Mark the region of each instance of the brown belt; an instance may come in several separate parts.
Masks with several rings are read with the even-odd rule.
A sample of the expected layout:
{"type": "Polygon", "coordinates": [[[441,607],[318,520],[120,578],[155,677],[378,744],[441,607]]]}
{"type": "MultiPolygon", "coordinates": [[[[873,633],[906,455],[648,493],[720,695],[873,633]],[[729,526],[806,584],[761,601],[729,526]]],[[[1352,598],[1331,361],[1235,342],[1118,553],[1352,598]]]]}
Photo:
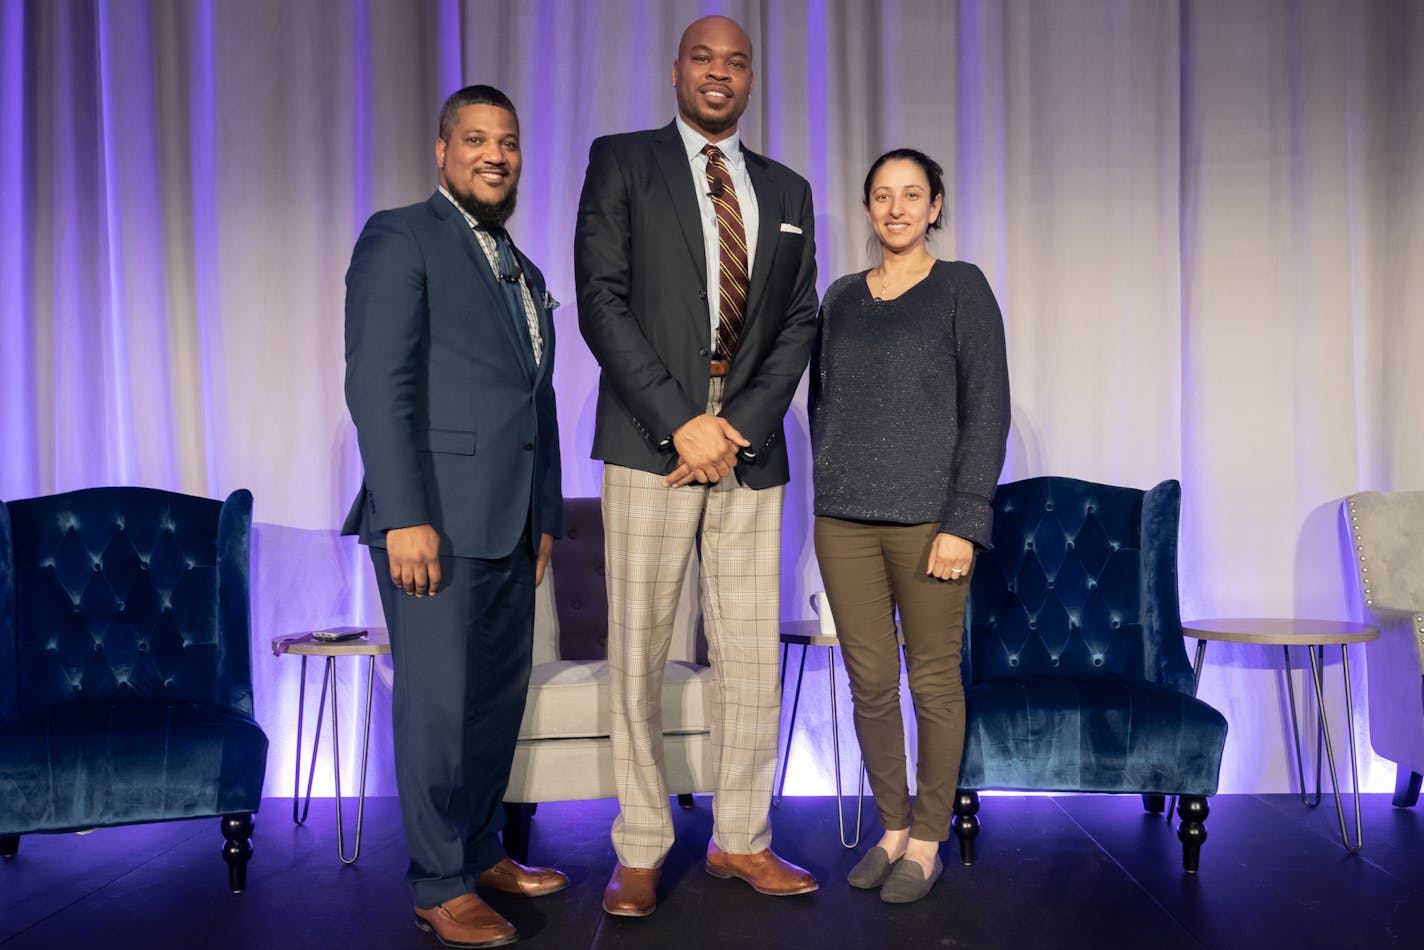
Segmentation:
{"type": "Polygon", "coordinates": [[[710,377],[715,378],[726,377],[730,373],[731,364],[729,359],[717,359],[715,358],[710,361],[710,377]]]}

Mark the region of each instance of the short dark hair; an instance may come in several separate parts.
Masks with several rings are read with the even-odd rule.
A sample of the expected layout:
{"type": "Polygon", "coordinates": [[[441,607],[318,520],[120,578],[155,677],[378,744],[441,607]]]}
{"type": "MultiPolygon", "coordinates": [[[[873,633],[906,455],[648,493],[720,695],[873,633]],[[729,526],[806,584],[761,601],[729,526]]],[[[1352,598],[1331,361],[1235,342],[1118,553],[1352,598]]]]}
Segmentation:
{"type": "Polygon", "coordinates": [[[465,87],[453,93],[447,98],[442,106],[439,117],[439,139],[447,142],[455,123],[458,112],[467,106],[483,104],[492,105],[506,110],[514,115],[517,123],[518,117],[514,105],[502,91],[489,85],[478,84],[465,87]]]}
{"type": "MultiPolygon", "coordinates": [[[[930,203],[945,194],[942,167],[925,153],[912,148],[898,148],[885,153],[873,162],[865,179],[863,189],[863,204],[869,205],[873,178],[878,170],[887,162],[895,160],[908,160],[918,165],[926,176],[930,190],[930,203]]],[[[936,219],[928,225],[928,230],[934,230],[941,227],[945,217],[943,211],[936,219]]]]}

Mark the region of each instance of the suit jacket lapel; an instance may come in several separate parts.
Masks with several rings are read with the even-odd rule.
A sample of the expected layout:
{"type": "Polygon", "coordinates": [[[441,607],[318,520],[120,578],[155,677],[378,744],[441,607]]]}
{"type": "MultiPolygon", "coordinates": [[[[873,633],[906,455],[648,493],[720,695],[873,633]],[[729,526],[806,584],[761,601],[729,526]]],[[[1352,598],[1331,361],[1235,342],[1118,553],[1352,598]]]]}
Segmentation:
{"type": "Polygon", "coordinates": [[[502,328],[506,338],[515,350],[516,357],[531,381],[535,372],[530,344],[526,334],[522,340],[518,334],[518,327],[509,316],[503,290],[492,272],[489,262],[464,216],[448,199],[437,191],[428,204],[432,211],[445,221],[446,226],[454,230],[470,258],[472,267],[488,297],[488,311],[502,328]]]}
{"type": "Polygon", "coordinates": [[[695,185],[690,165],[682,141],[674,122],[655,132],[655,154],[668,190],[674,216],[677,220],[693,262],[701,286],[707,287],[706,258],[700,214],[694,190],[695,185]]]}
{"type": "Polygon", "coordinates": [[[746,321],[750,322],[758,312],[760,299],[765,289],[775,251],[781,220],[781,196],[770,176],[763,158],[743,148],[743,153],[748,174],[756,194],[759,225],[756,240],[756,255],[749,281],[746,321]]]}

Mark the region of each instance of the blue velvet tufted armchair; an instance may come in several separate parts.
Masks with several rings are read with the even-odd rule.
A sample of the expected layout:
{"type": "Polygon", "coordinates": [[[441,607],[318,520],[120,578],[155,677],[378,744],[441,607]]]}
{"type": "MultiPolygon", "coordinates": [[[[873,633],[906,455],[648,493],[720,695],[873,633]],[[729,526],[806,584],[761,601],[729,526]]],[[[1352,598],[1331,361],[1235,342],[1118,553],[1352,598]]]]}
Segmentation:
{"type": "Polygon", "coordinates": [[[253,817],[260,803],[268,740],[253,717],[249,643],[249,541],[252,495],[240,489],[223,502],[144,488],[97,488],[0,504],[0,856],[15,857],[21,835],[220,815],[231,890],[243,890],[253,817]]]}
{"type": "Polygon", "coordinates": [[[1186,655],[1178,606],[1177,553],[1180,484],[1166,480],[1147,492],[1058,477],[1038,477],[1000,486],[994,501],[993,550],[978,557],[966,617],[964,673],[968,719],[954,823],[964,865],[973,863],[980,789],[1141,794],[1148,811],[1162,813],[1167,795],[1178,795],[1185,871],[1196,873],[1208,810],[1206,798],[1216,791],[1227,725],[1219,711],[1194,698],[1195,680],[1186,655]]]}

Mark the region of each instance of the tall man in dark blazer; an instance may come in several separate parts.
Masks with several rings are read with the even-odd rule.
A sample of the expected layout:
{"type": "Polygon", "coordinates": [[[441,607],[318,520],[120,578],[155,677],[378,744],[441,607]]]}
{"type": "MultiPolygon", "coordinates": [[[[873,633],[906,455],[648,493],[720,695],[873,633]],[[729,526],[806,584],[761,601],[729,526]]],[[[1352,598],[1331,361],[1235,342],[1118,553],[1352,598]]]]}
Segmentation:
{"type": "Polygon", "coordinates": [[[518,865],[507,857],[497,834],[531,667],[534,597],[561,522],[560,456],[552,375],[554,333],[543,276],[512,244],[503,225],[513,210],[522,163],[517,115],[505,94],[487,86],[467,86],[443,105],[435,151],[441,188],[423,203],[375,214],[357,241],[346,280],[346,394],[366,474],[344,529],[369,546],[390,635],[394,665],[393,716],[397,779],[418,925],[450,946],[496,946],[516,940],[515,929],[475,894],[476,886],[537,897],[568,884],[561,872],[518,865]]]}
{"type": "Polygon", "coordinates": [[[658,870],[674,838],[662,761],[661,691],[674,611],[687,561],[700,529],[704,614],[713,670],[714,828],[705,865],[714,876],[742,878],[763,894],[801,894],[817,888],[814,876],[771,852],[769,814],[781,703],[778,681],[780,521],[788,466],[782,421],[810,356],[817,310],[811,193],[806,181],[785,167],[743,147],[737,129],[752,87],[752,47],[745,30],[724,16],[694,21],[682,36],[672,74],[679,116],[660,130],[602,137],[593,143],[578,213],[575,258],[581,331],[601,367],[593,455],[603,460],[613,753],[620,808],[612,833],[618,860],[602,902],[607,913],[640,917],[655,910],[658,870]]]}

